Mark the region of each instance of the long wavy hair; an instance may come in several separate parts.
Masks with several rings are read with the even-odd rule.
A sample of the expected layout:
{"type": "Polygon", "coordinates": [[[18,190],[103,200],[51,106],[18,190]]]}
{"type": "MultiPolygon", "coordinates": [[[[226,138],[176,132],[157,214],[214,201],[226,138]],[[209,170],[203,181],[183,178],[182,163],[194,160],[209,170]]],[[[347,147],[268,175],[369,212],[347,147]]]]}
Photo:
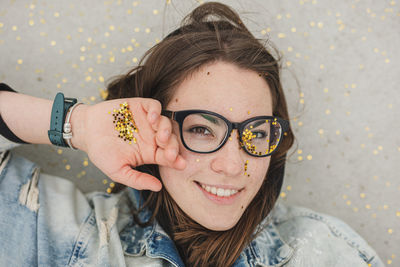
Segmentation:
{"type": "MultiPolygon", "coordinates": [[[[203,66],[218,61],[230,63],[247,70],[253,70],[265,79],[271,91],[273,108],[273,115],[289,120],[287,106],[280,79],[279,53],[268,42],[257,39],[250,32],[244,24],[237,13],[229,7],[221,3],[209,2],[199,6],[183,19],[180,27],[146,52],[138,65],[127,73],[118,77],[108,84],[108,99],[135,97],[154,98],[161,102],[164,109],[171,100],[176,89],[185,78],[203,66]],[[276,55],[277,59],[272,56],[273,51],[276,55]]],[[[224,231],[212,231],[203,227],[184,213],[164,188],[160,192],[142,191],[142,195],[145,201],[139,210],[133,209],[133,215],[136,223],[143,225],[148,225],[156,219],[173,240],[184,262],[189,266],[219,266],[224,267],[233,265],[243,250],[257,234],[257,227],[270,212],[279,196],[283,178],[283,173],[287,152],[293,144],[295,138],[291,129],[286,132],[277,151],[271,156],[270,165],[261,188],[244,212],[237,224],[231,229],[224,231]],[[146,222],[140,221],[137,215],[143,208],[148,208],[153,212],[150,220],[146,222]]],[[[157,165],[143,165],[136,169],[152,174],[161,180],[157,165]]]]}

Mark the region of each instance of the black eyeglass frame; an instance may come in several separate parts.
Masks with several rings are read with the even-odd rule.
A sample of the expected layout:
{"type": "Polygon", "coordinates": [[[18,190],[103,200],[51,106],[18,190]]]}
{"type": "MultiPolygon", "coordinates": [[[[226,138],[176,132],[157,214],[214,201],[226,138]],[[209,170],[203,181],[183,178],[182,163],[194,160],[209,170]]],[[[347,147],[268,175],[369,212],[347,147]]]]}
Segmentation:
{"type": "Polygon", "coordinates": [[[227,119],[221,115],[212,111],[204,110],[192,109],[194,110],[186,110],[176,111],[162,110],[161,114],[171,119],[176,121],[179,125],[180,135],[181,140],[185,148],[192,152],[204,154],[212,153],[218,150],[225,145],[231,134],[234,129],[238,129],[239,140],[242,140],[244,128],[244,126],[253,121],[260,120],[276,120],[280,124],[282,128],[282,132],[278,142],[275,149],[270,153],[264,155],[260,155],[251,153],[247,150],[243,144],[241,146],[246,153],[252,156],[257,157],[266,157],[272,155],[276,151],[284,136],[284,133],[289,130],[289,123],[288,121],[276,116],[257,116],[246,120],[241,122],[232,122],[227,119]],[[211,151],[203,152],[194,150],[187,146],[184,140],[182,130],[184,120],[188,115],[200,113],[212,115],[217,117],[221,119],[225,122],[228,127],[227,132],[223,140],[217,148],[211,151]]]}

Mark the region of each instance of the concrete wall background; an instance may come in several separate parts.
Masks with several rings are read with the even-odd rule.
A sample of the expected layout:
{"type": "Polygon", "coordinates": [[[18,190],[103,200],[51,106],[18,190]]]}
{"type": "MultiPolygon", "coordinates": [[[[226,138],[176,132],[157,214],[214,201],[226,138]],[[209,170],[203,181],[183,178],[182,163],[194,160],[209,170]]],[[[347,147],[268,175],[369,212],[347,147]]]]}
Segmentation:
{"type": "MultiPolygon", "coordinates": [[[[280,201],[303,206],[341,218],[363,236],[376,250],[387,265],[400,266],[400,187],[399,176],[400,148],[399,125],[400,105],[399,76],[400,12],[398,1],[362,1],[293,0],[235,1],[221,1],[233,6],[242,16],[246,24],[256,36],[272,41],[283,54],[282,78],[297,140],[287,164],[287,173],[280,201]]],[[[179,25],[180,19],[201,1],[166,1],[160,0],[138,1],[76,1],[5,1],[0,4],[0,81],[7,83],[20,92],[50,99],[59,91],[84,103],[91,104],[102,101],[107,80],[130,69],[150,47],[179,25]]],[[[44,145],[24,145],[14,150],[40,164],[45,172],[72,179],[83,191],[106,190],[111,181],[90,163],[85,153],[44,145]]]]}

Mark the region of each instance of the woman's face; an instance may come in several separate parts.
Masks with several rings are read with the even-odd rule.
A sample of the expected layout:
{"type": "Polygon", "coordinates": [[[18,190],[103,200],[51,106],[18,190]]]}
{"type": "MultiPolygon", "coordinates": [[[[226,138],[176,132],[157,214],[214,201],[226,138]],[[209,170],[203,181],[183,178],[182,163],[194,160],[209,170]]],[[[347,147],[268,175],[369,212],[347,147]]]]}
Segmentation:
{"type": "MultiPolygon", "coordinates": [[[[236,224],[260,188],[262,184],[270,162],[270,157],[257,158],[249,155],[239,147],[237,130],[234,130],[225,145],[217,151],[209,154],[201,154],[189,151],[180,143],[180,152],[187,162],[187,167],[183,170],[177,170],[172,168],[159,166],[160,173],[163,184],[170,195],[183,211],[192,219],[206,228],[218,231],[228,230],[236,224]],[[229,196],[219,196],[212,193],[219,190],[225,194],[234,194],[229,196]],[[244,166],[248,159],[246,175],[244,166]]],[[[217,62],[202,67],[201,69],[188,77],[177,89],[172,101],[168,104],[167,109],[173,111],[192,109],[201,109],[216,112],[233,122],[241,122],[249,118],[262,115],[272,115],[272,103],[269,86],[263,78],[256,72],[242,69],[232,64],[223,62],[217,62]]],[[[179,127],[177,122],[173,121],[173,132],[179,137],[179,127]]]]}

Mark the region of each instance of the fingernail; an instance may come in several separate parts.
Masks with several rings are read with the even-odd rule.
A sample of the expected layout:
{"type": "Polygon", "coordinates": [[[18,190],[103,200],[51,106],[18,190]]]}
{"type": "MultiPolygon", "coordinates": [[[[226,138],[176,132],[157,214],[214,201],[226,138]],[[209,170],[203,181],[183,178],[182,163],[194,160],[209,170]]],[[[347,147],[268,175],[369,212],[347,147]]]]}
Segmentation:
{"type": "Polygon", "coordinates": [[[178,151],[176,149],[172,149],[170,153],[171,155],[171,157],[172,155],[174,160],[177,156],[178,155],[178,151]]]}
{"type": "Polygon", "coordinates": [[[150,120],[152,123],[155,122],[158,116],[156,113],[152,113],[150,117],[150,120]]]}
{"type": "Polygon", "coordinates": [[[168,138],[170,134],[170,131],[167,129],[163,131],[164,135],[168,138]]]}

